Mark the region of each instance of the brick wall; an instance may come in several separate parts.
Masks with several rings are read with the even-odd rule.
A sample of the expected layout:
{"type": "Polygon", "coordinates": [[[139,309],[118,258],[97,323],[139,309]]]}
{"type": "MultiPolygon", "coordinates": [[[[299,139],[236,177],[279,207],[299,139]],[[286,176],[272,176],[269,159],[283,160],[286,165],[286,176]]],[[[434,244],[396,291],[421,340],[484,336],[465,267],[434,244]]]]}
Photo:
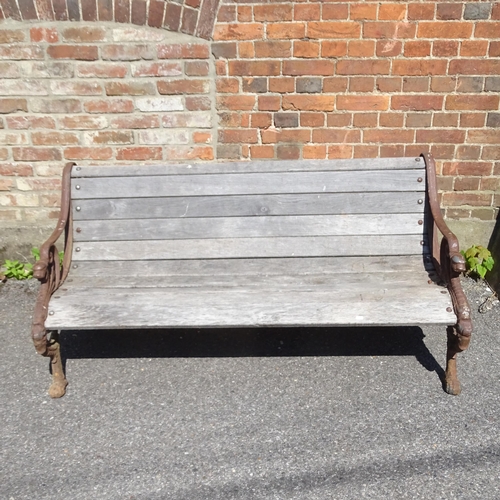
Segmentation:
{"type": "Polygon", "coordinates": [[[142,162],[153,163],[177,162],[213,159],[214,95],[213,71],[209,44],[202,40],[145,27],[138,28],[106,23],[87,25],[65,23],[30,26],[18,23],[9,23],[9,28],[0,29],[0,114],[0,220],[43,221],[58,215],[60,175],[63,165],[69,161],[97,164],[142,162]]]}
{"type": "Polygon", "coordinates": [[[60,170],[68,159],[83,163],[192,161],[217,159],[338,158],[415,155],[430,149],[438,160],[442,201],[448,218],[476,218],[493,221],[500,202],[500,2],[462,1],[324,1],[262,2],[247,0],[149,0],[0,0],[0,220],[37,221],[56,214],[60,170]]]}

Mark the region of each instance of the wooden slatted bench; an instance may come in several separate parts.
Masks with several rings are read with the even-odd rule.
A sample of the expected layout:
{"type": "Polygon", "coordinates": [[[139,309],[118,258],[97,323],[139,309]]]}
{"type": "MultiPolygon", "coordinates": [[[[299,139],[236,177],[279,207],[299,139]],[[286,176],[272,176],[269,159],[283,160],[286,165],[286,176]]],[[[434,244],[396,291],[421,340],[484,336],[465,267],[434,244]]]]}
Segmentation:
{"type": "Polygon", "coordinates": [[[459,283],[459,273],[465,269],[456,238],[443,221],[437,198],[434,159],[429,155],[416,158],[369,159],[322,161],[271,161],[159,166],[66,166],[63,176],[61,214],[56,230],[43,246],[34,274],[42,283],[34,315],[32,335],[38,352],[51,358],[53,381],[49,392],[52,397],[63,396],[67,384],[61,363],[57,330],[192,327],[238,327],[443,324],[449,329],[445,390],[453,395],[461,392],[456,373],[456,354],[467,347],[472,329],[467,301],[459,283]],[[55,242],[65,233],[65,256],[60,267],[55,242]],[[443,235],[440,245],[438,231],[443,235]]]}

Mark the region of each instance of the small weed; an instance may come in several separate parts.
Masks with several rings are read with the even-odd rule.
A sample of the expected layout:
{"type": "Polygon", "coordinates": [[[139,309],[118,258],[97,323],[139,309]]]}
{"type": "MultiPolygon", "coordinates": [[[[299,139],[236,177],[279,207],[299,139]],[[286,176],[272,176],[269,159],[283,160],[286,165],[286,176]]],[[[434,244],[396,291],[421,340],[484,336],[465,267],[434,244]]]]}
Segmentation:
{"type": "MultiPolygon", "coordinates": [[[[10,260],[6,259],[0,270],[0,275],[2,275],[6,278],[21,280],[31,279],[33,276],[33,263],[26,262],[22,262],[18,260],[10,260]]],[[[31,251],[32,256],[35,262],[40,259],[40,252],[39,248],[32,248],[31,251]]],[[[59,252],[59,260],[61,266],[64,256],[64,252],[59,252]]]]}
{"type": "Polygon", "coordinates": [[[467,274],[474,274],[483,279],[488,271],[492,270],[495,263],[490,251],[482,246],[473,245],[465,251],[460,252],[465,258],[468,271],[467,274]]]}

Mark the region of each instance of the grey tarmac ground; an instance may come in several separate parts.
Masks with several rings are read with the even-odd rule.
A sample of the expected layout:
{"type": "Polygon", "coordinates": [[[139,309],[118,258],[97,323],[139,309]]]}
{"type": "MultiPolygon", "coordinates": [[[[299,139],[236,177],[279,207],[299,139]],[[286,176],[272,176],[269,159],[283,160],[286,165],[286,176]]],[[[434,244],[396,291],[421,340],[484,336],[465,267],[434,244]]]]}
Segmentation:
{"type": "Polygon", "coordinates": [[[483,286],[465,278],[465,288],[474,309],[475,331],[470,349],[460,356],[459,368],[464,393],[455,398],[444,393],[440,381],[445,360],[446,336],[443,327],[384,329],[306,329],[143,332],[62,332],[69,383],[66,397],[52,401],[47,394],[49,377],[47,360],[36,354],[29,338],[30,322],[37,286],[36,282],[0,284],[1,367],[0,500],[96,500],[306,499],[500,499],[500,305],[480,315],[476,309],[489,292],[483,286]]]}

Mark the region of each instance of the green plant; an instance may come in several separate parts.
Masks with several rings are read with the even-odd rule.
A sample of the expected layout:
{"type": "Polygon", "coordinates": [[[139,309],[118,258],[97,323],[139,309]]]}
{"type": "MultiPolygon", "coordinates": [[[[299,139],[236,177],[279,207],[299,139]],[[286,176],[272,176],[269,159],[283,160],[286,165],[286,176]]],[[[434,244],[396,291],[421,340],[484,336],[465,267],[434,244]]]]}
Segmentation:
{"type": "MultiPolygon", "coordinates": [[[[6,259],[4,265],[2,266],[3,270],[3,274],[6,278],[10,278],[20,280],[31,279],[33,276],[33,264],[28,262],[21,262],[18,260],[10,260],[6,259]]],[[[35,262],[40,259],[40,250],[36,247],[31,249],[31,253],[35,262]]],[[[65,253],[61,251],[59,254],[59,262],[61,266],[63,259],[65,253]]]]}
{"type": "Polygon", "coordinates": [[[475,274],[484,279],[487,271],[491,271],[494,265],[494,260],[489,250],[479,245],[474,245],[465,251],[461,252],[465,259],[468,270],[467,274],[475,274]]]}

